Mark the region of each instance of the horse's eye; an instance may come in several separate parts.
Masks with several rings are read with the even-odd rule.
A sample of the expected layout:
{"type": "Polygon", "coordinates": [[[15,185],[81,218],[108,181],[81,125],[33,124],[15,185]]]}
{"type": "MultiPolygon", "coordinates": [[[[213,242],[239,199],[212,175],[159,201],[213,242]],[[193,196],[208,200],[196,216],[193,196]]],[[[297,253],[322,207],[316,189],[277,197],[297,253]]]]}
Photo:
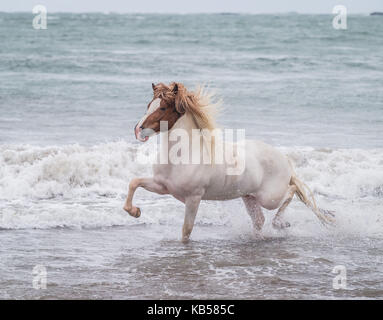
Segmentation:
{"type": "Polygon", "coordinates": [[[166,109],[167,108],[164,107],[160,108],[160,110],[165,111],[166,109]]]}

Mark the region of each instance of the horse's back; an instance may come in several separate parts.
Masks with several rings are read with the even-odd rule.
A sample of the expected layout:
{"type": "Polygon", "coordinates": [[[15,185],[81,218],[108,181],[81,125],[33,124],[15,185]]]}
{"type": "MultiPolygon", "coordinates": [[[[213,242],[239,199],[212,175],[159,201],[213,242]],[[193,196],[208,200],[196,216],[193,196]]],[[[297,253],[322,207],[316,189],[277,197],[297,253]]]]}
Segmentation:
{"type": "Polygon", "coordinates": [[[286,156],[274,147],[261,141],[255,140],[248,140],[246,143],[246,158],[247,162],[251,164],[255,160],[257,161],[264,171],[264,177],[267,178],[276,177],[280,177],[291,174],[291,168],[288,160],[286,156]]]}
{"type": "MultiPolygon", "coordinates": [[[[170,193],[179,198],[182,198],[189,194],[202,194],[202,199],[207,200],[227,200],[245,196],[246,195],[254,195],[263,203],[266,208],[272,207],[274,203],[278,202],[285,194],[291,178],[291,169],[287,159],[283,154],[273,147],[260,141],[247,140],[242,151],[238,154],[239,158],[234,162],[237,166],[238,171],[233,170],[233,158],[227,155],[230,160],[222,164],[176,165],[155,165],[153,168],[155,181],[165,187],[170,193]]],[[[239,144],[236,150],[240,150],[239,144]]],[[[233,150],[229,148],[229,153],[233,150]]]]}
{"type": "Polygon", "coordinates": [[[237,162],[240,169],[243,165],[243,170],[240,170],[236,173],[228,174],[227,168],[231,168],[231,164],[227,163],[222,166],[215,166],[211,167],[209,183],[206,187],[206,192],[203,199],[210,200],[218,200],[231,199],[248,195],[253,195],[265,198],[271,197],[276,200],[281,194],[284,195],[291,177],[291,169],[287,159],[281,152],[271,146],[260,141],[250,140],[246,140],[242,153],[237,156],[242,159],[237,162]]]}

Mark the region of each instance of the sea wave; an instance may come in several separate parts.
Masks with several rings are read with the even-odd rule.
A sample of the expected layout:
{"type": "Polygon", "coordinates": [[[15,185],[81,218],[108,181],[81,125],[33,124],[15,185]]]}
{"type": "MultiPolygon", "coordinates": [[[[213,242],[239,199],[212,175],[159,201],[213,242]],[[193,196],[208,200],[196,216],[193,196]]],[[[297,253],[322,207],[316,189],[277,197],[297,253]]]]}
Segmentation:
{"type": "Polygon", "coordinates": [[[304,181],[311,185],[313,192],[330,196],[352,200],[356,200],[360,198],[371,197],[382,198],[383,182],[383,149],[371,149],[367,150],[361,149],[346,149],[306,148],[291,148],[285,150],[290,159],[294,161],[298,174],[304,181]]]}
{"type": "MultiPolygon", "coordinates": [[[[169,196],[159,196],[142,190],[138,191],[135,199],[145,212],[140,219],[133,219],[121,209],[126,195],[129,181],[135,176],[151,176],[151,166],[138,161],[140,153],[150,153],[153,147],[150,143],[143,145],[121,141],[88,146],[72,145],[42,147],[27,145],[0,145],[0,229],[70,227],[89,228],[142,223],[169,224],[173,223],[182,224],[183,214],[183,205],[169,196]]],[[[345,221],[351,217],[366,215],[366,211],[372,211],[367,223],[373,224],[380,220],[381,209],[383,202],[383,149],[333,149],[298,147],[280,148],[293,162],[298,176],[307,183],[325,207],[334,208],[341,213],[340,219],[345,221]],[[347,215],[345,211],[354,213],[347,215]]],[[[240,201],[229,202],[208,202],[202,205],[197,223],[218,225],[243,224],[232,217],[232,212],[245,211],[240,201]]],[[[301,209],[295,204],[291,206],[299,213],[301,209]]],[[[374,230],[380,233],[381,227],[379,223],[374,230]]],[[[299,214],[293,217],[298,223],[299,214]]],[[[352,231],[357,229],[357,225],[353,225],[352,231]]],[[[305,212],[303,217],[310,217],[305,212]]]]}
{"type": "Polygon", "coordinates": [[[38,147],[27,145],[10,146],[4,145],[0,146],[0,199],[8,200],[23,197],[39,199],[49,199],[60,196],[68,197],[89,195],[93,193],[108,195],[126,191],[126,186],[129,180],[134,174],[145,171],[145,167],[136,161],[137,149],[135,145],[124,142],[114,142],[88,147],[77,145],[70,145],[58,147],[38,147]]]}
{"type": "MultiPolygon", "coordinates": [[[[150,150],[154,144],[141,145],[120,141],[91,146],[71,145],[62,146],[40,147],[28,145],[0,145],[0,199],[8,200],[23,197],[39,199],[49,199],[63,196],[68,197],[78,195],[84,196],[94,193],[102,195],[118,194],[126,192],[127,184],[133,176],[146,175],[150,174],[151,170],[150,166],[139,161],[139,155],[150,150]]],[[[378,197],[383,197],[383,150],[379,149],[366,150],[360,149],[334,149],[298,147],[280,148],[294,163],[297,172],[300,177],[312,186],[314,193],[327,194],[345,198],[378,197]]]]}

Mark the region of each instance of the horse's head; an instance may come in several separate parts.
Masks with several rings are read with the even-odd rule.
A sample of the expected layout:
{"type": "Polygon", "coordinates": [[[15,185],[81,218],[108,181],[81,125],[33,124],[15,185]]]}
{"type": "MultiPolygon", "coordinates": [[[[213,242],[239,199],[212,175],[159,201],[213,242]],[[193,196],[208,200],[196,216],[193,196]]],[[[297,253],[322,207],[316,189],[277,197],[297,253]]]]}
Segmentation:
{"type": "Polygon", "coordinates": [[[167,122],[167,127],[169,131],[178,119],[184,114],[185,110],[183,109],[178,101],[179,91],[184,89],[181,84],[173,83],[168,86],[161,83],[156,85],[152,84],[153,92],[154,93],[153,98],[148,105],[146,112],[142,119],[137,123],[134,129],[136,138],[143,143],[148,140],[150,136],[157,135],[160,131],[160,122],[167,122]]]}

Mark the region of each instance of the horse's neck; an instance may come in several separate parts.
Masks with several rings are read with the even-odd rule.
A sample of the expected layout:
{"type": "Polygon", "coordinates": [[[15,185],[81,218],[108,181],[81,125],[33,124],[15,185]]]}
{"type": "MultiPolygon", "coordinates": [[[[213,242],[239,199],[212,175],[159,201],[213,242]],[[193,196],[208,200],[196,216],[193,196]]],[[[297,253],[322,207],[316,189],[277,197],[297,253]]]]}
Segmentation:
{"type": "MultiPolygon", "coordinates": [[[[181,140],[184,144],[183,147],[189,149],[190,156],[193,153],[193,147],[198,148],[194,151],[201,152],[199,144],[195,145],[193,140],[198,136],[203,138],[199,140],[203,148],[203,153],[207,152],[206,153],[205,158],[210,156],[211,151],[209,150],[214,150],[214,143],[212,144],[211,138],[206,136],[201,132],[191,114],[186,114],[178,120],[164,138],[166,141],[163,140],[161,144],[161,151],[163,158],[167,152],[168,156],[173,146],[180,143],[180,140],[175,138],[180,136],[179,132],[173,130],[184,130],[181,136],[181,140]],[[197,130],[197,134],[195,131],[193,134],[193,130],[197,130]]],[[[180,145],[177,146],[179,149],[180,145]]]]}
{"type": "Polygon", "coordinates": [[[198,129],[195,122],[190,114],[185,114],[179,118],[170,130],[161,136],[160,150],[161,158],[165,159],[169,157],[169,153],[170,153],[173,146],[180,143],[180,138],[176,138],[180,136],[180,132],[176,132],[179,130],[182,130],[181,142],[184,143],[184,148],[188,144],[189,153],[191,152],[193,135],[193,130],[198,129]]]}
{"type": "Polygon", "coordinates": [[[176,122],[173,127],[170,131],[171,131],[174,129],[181,129],[186,130],[186,131],[191,133],[193,129],[197,129],[197,126],[191,114],[187,113],[180,117],[176,122]]]}
{"type": "Polygon", "coordinates": [[[198,129],[196,124],[195,123],[195,122],[190,114],[186,113],[181,117],[178,120],[174,125],[169,132],[167,139],[168,139],[169,146],[171,146],[178,142],[176,141],[171,141],[170,138],[171,135],[174,130],[182,130],[187,133],[188,138],[190,144],[192,137],[192,133],[194,129],[198,129]]]}

